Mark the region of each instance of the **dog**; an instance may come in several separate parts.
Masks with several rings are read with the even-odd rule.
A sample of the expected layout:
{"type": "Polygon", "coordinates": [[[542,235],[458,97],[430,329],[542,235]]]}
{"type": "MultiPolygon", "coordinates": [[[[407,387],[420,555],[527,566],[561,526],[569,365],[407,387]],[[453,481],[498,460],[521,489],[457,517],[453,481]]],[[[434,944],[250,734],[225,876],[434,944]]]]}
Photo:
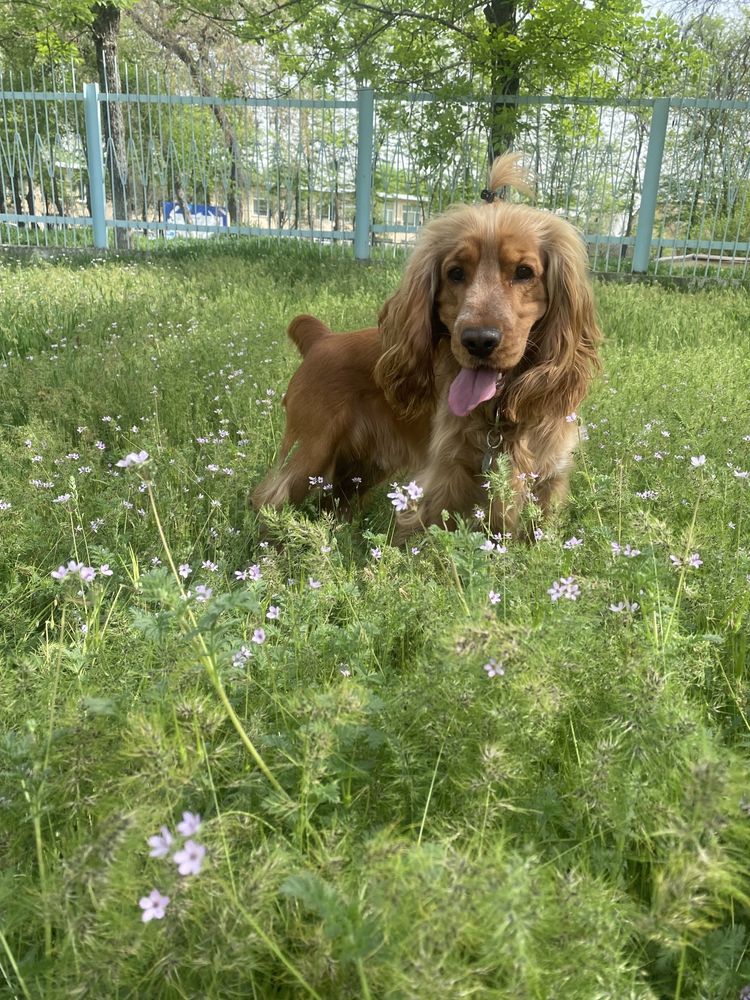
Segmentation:
{"type": "Polygon", "coordinates": [[[401,285],[380,312],[379,326],[383,352],[373,375],[394,411],[413,417],[429,412],[431,428],[427,459],[414,476],[423,498],[400,513],[397,542],[434,523],[455,527],[456,514],[469,519],[482,509],[492,532],[515,533],[523,506],[531,494],[544,514],[566,497],[578,429],[575,414],[598,367],[601,335],[596,316],[585,245],[573,225],[549,212],[502,200],[497,193],[508,185],[528,190],[528,179],[511,153],[494,161],[482,204],[454,206],[425,225],[409,258],[401,285]],[[488,504],[487,481],[500,456],[505,454],[510,473],[510,496],[488,504]]]}
{"type": "Polygon", "coordinates": [[[251,502],[258,511],[265,505],[278,508],[289,502],[299,505],[311,491],[321,487],[326,498],[343,516],[350,516],[368,490],[402,470],[418,467],[426,460],[431,416],[429,403],[416,414],[405,414],[401,407],[391,407],[373,372],[383,350],[378,327],[346,333],[334,333],[314,316],[301,315],[292,320],[287,332],[304,359],[291,379],[282,401],[286,411],[286,425],[278,462],[252,494],[251,502]]]}
{"type": "Polygon", "coordinates": [[[321,485],[342,510],[373,486],[404,470],[417,481],[423,500],[399,514],[398,541],[431,524],[456,525],[456,515],[466,518],[487,505],[486,482],[501,453],[508,457],[512,497],[492,503],[486,515],[492,531],[514,532],[532,483],[534,496],[544,513],[566,496],[578,426],[572,416],[599,365],[598,346],[600,341],[585,247],[574,227],[553,214],[502,200],[497,192],[509,186],[530,193],[529,179],[513,153],[496,159],[480,205],[456,205],[423,226],[397,290],[380,311],[378,328],[336,335],[312,315],[294,318],[287,332],[304,358],[285,393],[286,427],[279,461],[253,493],[253,506],[299,504],[314,486],[321,485]]]}

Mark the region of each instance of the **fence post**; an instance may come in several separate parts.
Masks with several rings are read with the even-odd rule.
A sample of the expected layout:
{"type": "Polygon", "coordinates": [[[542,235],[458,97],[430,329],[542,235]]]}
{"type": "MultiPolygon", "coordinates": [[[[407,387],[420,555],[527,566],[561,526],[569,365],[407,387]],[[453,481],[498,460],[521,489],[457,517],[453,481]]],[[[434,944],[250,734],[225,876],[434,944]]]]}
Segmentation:
{"type": "Polygon", "coordinates": [[[670,98],[657,98],[654,102],[649,134],[649,141],[645,167],[642,193],[634,248],[632,268],[633,273],[647,273],[648,269],[658,193],[670,104],[670,98]]]}
{"type": "Polygon", "coordinates": [[[358,89],[357,100],[358,113],[357,136],[357,158],[355,180],[355,214],[354,247],[355,259],[361,261],[370,260],[370,231],[372,216],[372,175],[374,124],[374,91],[370,88],[358,89]]]}
{"type": "Polygon", "coordinates": [[[86,83],[84,87],[85,122],[88,172],[93,230],[93,241],[96,248],[107,248],[104,179],[101,124],[98,99],[99,89],[97,83],[86,83]]]}

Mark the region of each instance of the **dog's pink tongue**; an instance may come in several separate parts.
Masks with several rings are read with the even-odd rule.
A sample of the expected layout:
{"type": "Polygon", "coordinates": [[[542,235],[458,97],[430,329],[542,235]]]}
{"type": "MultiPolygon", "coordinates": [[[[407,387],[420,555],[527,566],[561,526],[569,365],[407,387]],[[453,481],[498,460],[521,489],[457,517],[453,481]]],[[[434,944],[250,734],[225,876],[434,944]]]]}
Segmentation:
{"type": "Polygon", "coordinates": [[[498,378],[498,372],[487,369],[471,369],[463,368],[450,386],[448,400],[450,408],[455,415],[464,416],[481,403],[490,399],[495,395],[498,378]]]}

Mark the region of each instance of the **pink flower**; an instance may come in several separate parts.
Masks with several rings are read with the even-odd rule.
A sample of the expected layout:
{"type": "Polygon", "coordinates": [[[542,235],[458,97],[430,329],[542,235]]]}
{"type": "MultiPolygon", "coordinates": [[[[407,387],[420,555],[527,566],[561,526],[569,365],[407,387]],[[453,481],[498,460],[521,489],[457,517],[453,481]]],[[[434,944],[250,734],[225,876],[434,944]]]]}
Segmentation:
{"type": "Polygon", "coordinates": [[[637,602],[629,602],[625,600],[617,603],[617,604],[609,604],[609,610],[614,613],[624,613],[622,612],[635,613],[640,607],[637,602]]]}
{"type": "Polygon", "coordinates": [[[148,922],[154,919],[162,919],[165,915],[166,908],[170,901],[170,897],[161,894],[157,889],[153,889],[149,895],[141,898],[138,905],[143,909],[142,918],[143,923],[148,922]]]}
{"type": "Polygon", "coordinates": [[[180,875],[196,875],[200,873],[206,850],[204,846],[190,839],[185,842],[182,849],[173,855],[173,860],[177,864],[180,875]]]}
{"type": "Polygon", "coordinates": [[[177,824],[177,830],[183,837],[190,837],[200,829],[201,823],[201,818],[200,814],[194,814],[188,811],[184,811],[182,815],[182,821],[177,824]]]}
{"type": "Polygon", "coordinates": [[[391,501],[393,506],[397,512],[402,512],[408,509],[408,499],[402,491],[398,484],[394,483],[392,492],[387,494],[387,496],[391,501]]]}
{"type": "Polygon", "coordinates": [[[173,842],[173,838],[169,830],[166,826],[162,826],[159,833],[148,838],[148,843],[151,848],[149,856],[155,858],[162,858],[167,856],[173,842]]]}
{"type": "Polygon", "coordinates": [[[254,581],[259,581],[262,577],[260,566],[255,564],[245,570],[235,571],[234,575],[238,580],[243,581],[251,580],[254,581]]]}
{"type": "Polygon", "coordinates": [[[120,460],[115,463],[117,467],[128,468],[144,464],[148,460],[149,456],[146,451],[141,451],[137,453],[133,452],[126,455],[125,458],[120,460]]]}
{"type": "Polygon", "coordinates": [[[550,596],[552,601],[555,602],[561,598],[575,601],[580,595],[580,588],[572,576],[567,578],[562,578],[558,581],[554,581],[551,587],[547,591],[550,596]]]}
{"type": "Polygon", "coordinates": [[[69,575],[76,575],[85,583],[92,583],[96,576],[96,570],[92,567],[85,566],[83,563],[69,560],[66,566],[61,566],[56,570],[51,572],[51,576],[55,579],[61,581],[69,575]]]}
{"type": "Polygon", "coordinates": [[[494,658],[490,658],[488,663],[484,664],[483,668],[486,672],[489,679],[498,676],[503,676],[505,672],[504,667],[494,658]]]}
{"type": "Polygon", "coordinates": [[[574,536],[564,542],[563,547],[565,549],[572,549],[583,545],[583,540],[574,536]]]}
{"type": "Polygon", "coordinates": [[[250,649],[244,645],[232,655],[232,665],[236,667],[241,667],[246,663],[248,659],[252,657],[252,653],[250,649]]]}

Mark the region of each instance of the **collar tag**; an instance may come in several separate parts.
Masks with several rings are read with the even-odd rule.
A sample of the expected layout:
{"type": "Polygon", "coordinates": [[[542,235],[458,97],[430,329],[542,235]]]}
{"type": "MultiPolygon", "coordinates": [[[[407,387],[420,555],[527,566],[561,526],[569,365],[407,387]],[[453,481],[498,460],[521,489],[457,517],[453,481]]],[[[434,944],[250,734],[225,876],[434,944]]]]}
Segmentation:
{"type": "Polygon", "coordinates": [[[493,425],[488,430],[486,436],[486,445],[481,464],[481,471],[484,475],[491,469],[497,453],[501,450],[503,444],[504,438],[500,428],[500,409],[499,405],[496,409],[493,425]]]}

